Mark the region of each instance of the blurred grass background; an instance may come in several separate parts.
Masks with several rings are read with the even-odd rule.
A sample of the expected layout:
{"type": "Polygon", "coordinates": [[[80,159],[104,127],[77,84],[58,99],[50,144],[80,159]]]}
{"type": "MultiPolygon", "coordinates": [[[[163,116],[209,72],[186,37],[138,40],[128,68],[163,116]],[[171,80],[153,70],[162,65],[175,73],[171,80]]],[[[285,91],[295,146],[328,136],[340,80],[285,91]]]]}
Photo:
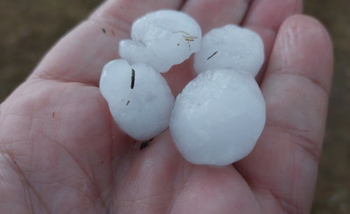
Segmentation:
{"type": "MultiPolygon", "coordinates": [[[[333,87],[330,102],[329,114],[323,154],[320,165],[319,176],[312,214],[350,214],[350,0],[305,0],[305,13],[316,17],[323,22],[330,32],[333,39],[335,50],[335,73],[333,81],[333,87]]],[[[33,69],[49,48],[64,34],[88,15],[102,1],[96,0],[0,0],[0,101],[4,100],[26,77],[33,69]]]]}

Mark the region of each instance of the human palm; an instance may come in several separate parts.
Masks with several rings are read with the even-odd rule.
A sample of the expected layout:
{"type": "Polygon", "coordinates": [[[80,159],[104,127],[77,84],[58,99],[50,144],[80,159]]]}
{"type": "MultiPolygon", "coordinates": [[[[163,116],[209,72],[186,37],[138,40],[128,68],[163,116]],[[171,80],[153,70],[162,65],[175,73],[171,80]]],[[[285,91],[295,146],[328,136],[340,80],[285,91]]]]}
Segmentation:
{"type": "MultiPolygon", "coordinates": [[[[234,0],[197,0],[179,1],[108,0],[93,15],[65,37],[50,51],[33,73],[0,107],[0,213],[187,213],[309,213],[317,174],[317,164],[322,145],[332,70],[332,48],[327,32],[316,20],[303,16],[290,16],[301,11],[301,1],[259,0],[254,1],[234,0]],[[241,24],[254,30],[262,36],[265,44],[267,60],[257,79],[261,86],[267,105],[267,124],[253,152],[246,158],[232,165],[221,168],[193,165],[184,160],[176,150],[168,131],[155,139],[146,149],[139,151],[139,144],[122,132],[114,122],[105,101],[99,91],[98,84],[103,64],[118,57],[117,50],[119,39],[128,38],[132,21],[147,12],[162,8],[181,9],[193,16],[201,25],[204,32],[227,23],[241,24]]],[[[194,77],[190,61],[172,68],[165,76],[175,95],[194,77]]]]}

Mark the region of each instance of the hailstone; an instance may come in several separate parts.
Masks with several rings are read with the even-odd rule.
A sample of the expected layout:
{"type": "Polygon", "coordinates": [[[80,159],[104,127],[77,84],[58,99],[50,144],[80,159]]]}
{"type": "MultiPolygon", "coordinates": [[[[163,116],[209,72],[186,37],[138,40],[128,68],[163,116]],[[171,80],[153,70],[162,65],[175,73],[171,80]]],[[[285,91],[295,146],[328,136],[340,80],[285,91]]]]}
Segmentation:
{"type": "Polygon", "coordinates": [[[198,74],[208,70],[224,68],[237,70],[249,73],[256,77],[264,61],[264,45],[260,36],[252,30],[247,29],[234,25],[226,25],[226,26],[212,30],[203,36],[201,48],[195,55],[194,66],[195,70],[198,74]]]}
{"type": "Polygon", "coordinates": [[[122,40],[119,45],[119,53],[121,57],[131,63],[144,63],[150,65],[160,72],[166,72],[174,65],[179,64],[189,58],[191,54],[198,51],[200,47],[202,34],[201,33],[201,29],[197,22],[191,17],[183,12],[168,10],[161,10],[156,12],[150,13],[136,20],[133,24],[131,32],[131,36],[132,40],[122,40]]]}
{"type": "Polygon", "coordinates": [[[181,94],[177,96],[170,122],[170,131],[176,146],[185,159],[194,164],[205,165],[224,166],[235,162],[245,157],[251,152],[264,128],[266,117],[265,102],[259,87],[254,78],[251,74],[246,73],[231,69],[218,69],[208,71],[200,74],[185,87],[181,94]]]}
{"type": "Polygon", "coordinates": [[[140,141],[147,141],[158,135],[168,128],[170,117],[175,101],[174,97],[167,83],[160,73],[147,64],[135,64],[131,65],[125,60],[118,59],[110,62],[104,66],[100,81],[100,91],[109,104],[110,111],[115,121],[123,131],[133,138],[140,141]]]}

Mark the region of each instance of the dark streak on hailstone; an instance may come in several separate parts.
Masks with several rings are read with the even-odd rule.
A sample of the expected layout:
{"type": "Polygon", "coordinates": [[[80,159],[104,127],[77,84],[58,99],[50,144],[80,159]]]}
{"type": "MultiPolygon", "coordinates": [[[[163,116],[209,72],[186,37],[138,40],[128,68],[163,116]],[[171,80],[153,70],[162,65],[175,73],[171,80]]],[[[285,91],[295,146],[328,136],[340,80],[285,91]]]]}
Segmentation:
{"type": "Polygon", "coordinates": [[[210,59],[218,53],[218,51],[215,52],[210,56],[206,59],[209,60],[210,59]]]}
{"type": "Polygon", "coordinates": [[[131,82],[131,89],[135,88],[134,87],[135,81],[135,71],[136,70],[132,69],[131,82]]]}

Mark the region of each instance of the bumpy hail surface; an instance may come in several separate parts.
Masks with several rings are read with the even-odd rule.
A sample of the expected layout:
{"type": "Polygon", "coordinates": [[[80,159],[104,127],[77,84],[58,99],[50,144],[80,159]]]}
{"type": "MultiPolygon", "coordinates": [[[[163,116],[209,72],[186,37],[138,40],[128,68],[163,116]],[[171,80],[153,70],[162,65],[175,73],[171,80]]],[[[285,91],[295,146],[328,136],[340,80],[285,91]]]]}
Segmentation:
{"type": "Polygon", "coordinates": [[[212,30],[205,35],[202,40],[201,48],[195,55],[194,67],[198,74],[205,71],[215,69],[224,68],[238,70],[250,73],[254,76],[256,76],[260,69],[264,61],[264,46],[261,37],[253,31],[239,27],[235,25],[226,25],[224,27],[212,30]]]}
{"type": "Polygon", "coordinates": [[[189,58],[191,54],[199,50],[201,42],[201,28],[195,20],[186,14],[181,12],[169,10],[163,10],[151,13],[150,13],[136,20],[132,26],[131,35],[132,40],[122,40],[119,45],[119,53],[121,57],[131,63],[144,63],[150,65],[160,72],[166,72],[174,65],[179,64],[189,58]]]}
{"type": "Polygon", "coordinates": [[[158,135],[168,128],[170,117],[174,104],[174,98],[168,85],[164,78],[155,70],[151,66],[144,64],[135,64],[130,66],[128,62],[124,60],[115,60],[110,62],[104,67],[100,81],[100,91],[109,104],[110,111],[114,119],[123,131],[136,140],[143,141],[149,140],[158,135]],[[132,88],[132,79],[134,78],[133,89],[132,88]],[[134,77],[133,72],[134,69],[134,77]]]}
{"type": "Polygon", "coordinates": [[[265,102],[261,92],[253,76],[249,74],[228,69],[218,69],[209,71],[202,73],[189,83],[185,88],[181,94],[177,97],[170,121],[170,128],[172,136],[176,146],[185,159],[194,164],[222,166],[230,164],[243,158],[251,152],[264,127],[266,117],[265,102]]]}

